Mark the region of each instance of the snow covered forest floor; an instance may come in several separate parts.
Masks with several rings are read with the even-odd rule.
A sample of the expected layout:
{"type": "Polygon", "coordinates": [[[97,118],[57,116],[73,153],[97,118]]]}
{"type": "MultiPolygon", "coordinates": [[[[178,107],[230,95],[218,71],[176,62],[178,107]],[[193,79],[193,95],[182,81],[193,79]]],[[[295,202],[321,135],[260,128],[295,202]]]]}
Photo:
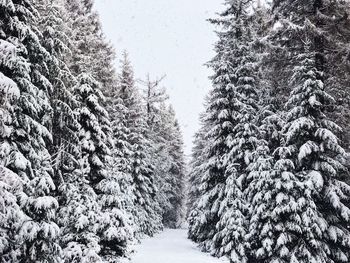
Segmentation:
{"type": "Polygon", "coordinates": [[[187,239],[187,229],[166,229],[165,231],[152,238],[148,238],[143,240],[140,245],[136,246],[135,249],[136,253],[132,257],[131,263],[226,263],[226,260],[214,258],[207,254],[200,251],[195,243],[187,239]]]}

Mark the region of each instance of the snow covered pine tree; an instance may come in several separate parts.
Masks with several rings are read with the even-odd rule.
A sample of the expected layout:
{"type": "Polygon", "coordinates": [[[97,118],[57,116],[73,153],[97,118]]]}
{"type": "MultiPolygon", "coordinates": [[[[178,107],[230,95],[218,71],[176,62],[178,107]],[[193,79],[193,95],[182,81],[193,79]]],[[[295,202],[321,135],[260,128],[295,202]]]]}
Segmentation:
{"type": "MultiPolygon", "coordinates": [[[[16,262],[60,262],[61,249],[58,244],[59,228],[55,223],[55,216],[58,206],[58,202],[52,195],[56,187],[52,179],[53,171],[50,162],[51,158],[46,145],[51,142],[52,137],[47,127],[51,110],[49,96],[52,86],[44,75],[50,56],[39,42],[38,31],[34,26],[37,11],[30,1],[21,1],[8,1],[0,3],[1,22],[0,31],[1,60],[0,70],[1,80],[0,84],[1,102],[2,114],[5,118],[1,120],[2,126],[0,142],[1,142],[1,180],[7,179],[5,183],[5,189],[13,184],[13,190],[20,190],[19,184],[23,183],[23,192],[17,192],[17,200],[9,199],[10,206],[3,206],[1,210],[7,221],[1,223],[4,227],[0,233],[6,235],[1,244],[1,259],[16,262]],[[21,216],[14,218],[9,215],[19,204],[26,217],[21,216]],[[17,183],[10,182],[16,174],[20,179],[17,183]],[[9,226],[10,230],[4,230],[9,226]],[[5,237],[11,238],[15,240],[10,240],[5,237]]],[[[2,195],[10,192],[6,191],[0,193],[2,195]]],[[[16,215],[22,215],[18,210],[16,215]]]]}
{"type": "MultiPolygon", "coordinates": [[[[321,29],[325,24],[321,21],[327,17],[323,12],[331,10],[330,3],[323,1],[274,1],[274,15],[279,18],[274,27],[272,41],[283,49],[291,52],[283,53],[294,56],[284,58],[290,63],[286,70],[291,70],[292,80],[287,84],[291,91],[287,105],[286,123],[283,128],[284,138],[282,145],[275,152],[274,166],[269,172],[265,172],[257,186],[259,187],[253,200],[253,210],[255,214],[252,227],[252,256],[256,262],[349,262],[349,257],[349,208],[347,204],[350,188],[344,181],[344,174],[349,174],[340,162],[345,151],[339,144],[340,140],[333,134],[341,130],[339,126],[330,120],[327,111],[328,107],[334,105],[334,99],[325,91],[333,89],[326,86],[325,73],[327,63],[325,53],[326,38],[321,29]]],[[[266,165],[263,170],[269,169],[266,165]]]]}
{"type": "Polygon", "coordinates": [[[153,200],[157,193],[157,191],[154,180],[154,168],[151,163],[150,157],[151,152],[150,143],[146,135],[147,128],[146,115],[145,111],[142,105],[141,97],[136,87],[132,68],[126,52],[124,52],[121,67],[121,71],[119,79],[119,94],[126,111],[125,116],[126,116],[128,132],[127,138],[131,148],[130,163],[131,161],[131,173],[133,181],[133,198],[135,201],[135,208],[133,212],[135,223],[138,228],[136,233],[138,236],[143,235],[152,235],[162,229],[160,210],[159,204],[153,200]]]}
{"type": "MultiPolygon", "coordinates": [[[[201,192],[205,189],[198,204],[205,218],[199,221],[210,224],[209,229],[215,226],[205,241],[205,249],[218,256],[229,255],[231,262],[243,262],[247,260],[245,249],[246,221],[248,210],[244,195],[247,184],[248,167],[253,160],[253,152],[257,145],[258,128],[255,124],[258,111],[258,102],[257,79],[255,75],[256,59],[251,46],[253,34],[249,22],[251,18],[248,13],[252,1],[226,1],[227,8],[218,19],[210,20],[215,24],[221,26],[223,30],[218,33],[220,39],[216,46],[217,55],[211,63],[216,74],[213,78],[214,87],[207,108],[209,117],[205,122],[213,127],[206,136],[213,139],[214,144],[206,147],[205,153],[209,155],[209,166],[214,165],[215,169],[208,167],[202,178],[202,185],[201,192]],[[217,172],[215,177],[206,177],[208,171],[217,172]],[[216,161],[212,160],[215,148],[216,161]],[[209,185],[213,190],[208,189],[209,185]]],[[[208,231],[208,227],[201,226],[205,228],[201,232],[208,231]]]]}
{"type": "MultiPolygon", "coordinates": [[[[204,118],[202,131],[209,130],[200,136],[207,144],[197,150],[196,157],[202,163],[194,163],[191,179],[194,200],[189,218],[190,222],[189,237],[217,256],[228,255],[232,262],[325,262],[349,262],[349,197],[348,172],[344,166],[345,150],[340,146],[342,142],[335,134],[341,131],[339,126],[331,121],[329,109],[337,108],[333,99],[327,92],[339,95],[342,81],[336,76],[340,73],[330,64],[337,56],[331,47],[341,47],[347,30],[333,30],[337,21],[343,26],[347,21],[346,3],[342,1],[300,1],[277,0],[272,2],[273,16],[264,26],[270,28],[258,32],[264,45],[263,49],[262,73],[273,72],[270,76],[256,74],[256,54],[249,44],[257,37],[249,25],[254,20],[257,9],[248,6],[250,1],[225,1],[229,6],[220,19],[213,20],[218,24],[222,24],[225,31],[219,31],[219,41],[216,46],[217,55],[212,64],[216,73],[213,90],[210,95],[204,118]],[[262,91],[270,97],[259,102],[257,98],[259,83],[263,84],[262,91]],[[268,101],[273,102],[274,107],[266,107],[268,101]],[[243,40],[240,45],[233,45],[238,40],[243,40]],[[242,83],[245,89],[237,90],[242,83]],[[251,86],[250,93],[244,91],[251,86]],[[230,14],[237,14],[229,20],[230,14]],[[240,25],[245,25],[242,31],[240,25]],[[231,33],[232,37],[225,37],[231,33]]],[[[344,118],[336,117],[343,124],[344,118]]]]}

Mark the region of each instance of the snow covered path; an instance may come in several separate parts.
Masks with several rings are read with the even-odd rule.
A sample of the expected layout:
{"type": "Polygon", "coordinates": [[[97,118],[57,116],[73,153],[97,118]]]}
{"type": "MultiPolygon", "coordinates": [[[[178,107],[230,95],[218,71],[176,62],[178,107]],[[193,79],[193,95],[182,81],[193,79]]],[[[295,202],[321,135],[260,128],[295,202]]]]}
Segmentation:
{"type": "Polygon", "coordinates": [[[226,261],[211,257],[210,255],[200,252],[194,243],[187,239],[187,231],[182,229],[173,230],[167,229],[165,231],[158,235],[152,238],[148,238],[142,241],[142,243],[135,248],[136,252],[132,258],[131,263],[226,263],[229,261],[226,261]]]}

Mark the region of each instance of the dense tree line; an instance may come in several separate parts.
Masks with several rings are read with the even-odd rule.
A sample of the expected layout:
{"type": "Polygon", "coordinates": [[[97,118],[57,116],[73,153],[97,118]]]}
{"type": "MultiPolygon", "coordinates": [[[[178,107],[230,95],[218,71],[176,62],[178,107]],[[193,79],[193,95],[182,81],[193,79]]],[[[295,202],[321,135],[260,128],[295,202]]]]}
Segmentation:
{"type": "Polygon", "coordinates": [[[98,15],[93,8],[93,0],[9,0],[0,2],[0,262],[6,263],[15,262],[119,262],[121,258],[128,257],[132,243],[144,235],[152,235],[165,227],[178,227],[184,215],[183,204],[185,167],[181,131],[166,94],[160,87],[159,81],[147,81],[145,94],[137,87],[131,64],[126,53],[122,55],[120,71],[114,67],[115,53],[113,48],[104,36],[98,15]]]}
{"type": "Polygon", "coordinates": [[[349,19],[350,1],[309,0],[274,0],[269,2],[249,0],[225,0],[225,9],[217,18],[209,20],[217,27],[218,40],[215,46],[216,56],[208,63],[214,72],[212,79],[212,89],[206,101],[205,110],[201,118],[202,126],[196,137],[190,174],[189,213],[189,237],[200,245],[202,249],[218,257],[227,256],[231,262],[272,263],[331,263],[350,262],[350,211],[349,202],[350,196],[348,152],[350,139],[349,98],[349,19]]]}

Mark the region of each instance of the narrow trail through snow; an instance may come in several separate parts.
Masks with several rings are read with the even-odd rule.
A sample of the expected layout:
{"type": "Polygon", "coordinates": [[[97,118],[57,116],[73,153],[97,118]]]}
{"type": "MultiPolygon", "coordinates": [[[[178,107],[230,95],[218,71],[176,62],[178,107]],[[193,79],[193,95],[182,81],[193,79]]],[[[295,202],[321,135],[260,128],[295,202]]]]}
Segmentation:
{"type": "Polygon", "coordinates": [[[173,230],[167,229],[160,234],[159,234],[154,237],[143,240],[142,243],[135,248],[136,252],[132,258],[131,262],[134,263],[228,263],[228,261],[218,259],[210,256],[210,255],[203,253],[198,249],[194,243],[187,239],[187,231],[182,229],[173,230]]]}

